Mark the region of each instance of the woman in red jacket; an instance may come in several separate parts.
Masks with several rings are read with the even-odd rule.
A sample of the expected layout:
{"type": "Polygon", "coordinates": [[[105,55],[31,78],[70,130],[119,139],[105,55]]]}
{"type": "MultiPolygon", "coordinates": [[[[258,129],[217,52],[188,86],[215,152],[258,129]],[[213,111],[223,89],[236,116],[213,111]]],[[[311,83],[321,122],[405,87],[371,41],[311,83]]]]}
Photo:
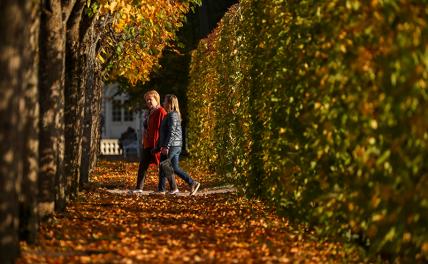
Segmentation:
{"type": "Polygon", "coordinates": [[[147,106],[149,110],[149,116],[146,120],[144,124],[145,132],[143,138],[143,149],[139,166],[136,187],[136,191],[142,191],[144,187],[144,183],[147,171],[150,164],[154,164],[159,165],[160,159],[160,153],[154,153],[153,150],[157,145],[159,138],[159,131],[160,125],[162,121],[167,114],[165,110],[160,104],[160,97],[157,91],[153,90],[144,93],[144,98],[147,106]]]}

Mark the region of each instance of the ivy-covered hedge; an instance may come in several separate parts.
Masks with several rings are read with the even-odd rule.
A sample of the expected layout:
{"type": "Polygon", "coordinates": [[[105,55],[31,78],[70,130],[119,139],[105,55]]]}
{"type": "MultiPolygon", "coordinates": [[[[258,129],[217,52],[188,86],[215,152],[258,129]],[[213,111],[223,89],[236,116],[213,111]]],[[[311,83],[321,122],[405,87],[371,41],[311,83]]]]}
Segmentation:
{"type": "Polygon", "coordinates": [[[428,260],[428,10],[428,0],[377,1],[347,0],[298,1],[276,0],[242,0],[239,5],[232,7],[222,20],[214,33],[200,43],[198,49],[193,52],[188,93],[189,105],[189,146],[196,160],[206,167],[213,169],[249,194],[270,200],[295,220],[313,224],[320,233],[335,234],[364,243],[372,253],[382,253],[393,257],[400,256],[410,260],[428,260]]]}

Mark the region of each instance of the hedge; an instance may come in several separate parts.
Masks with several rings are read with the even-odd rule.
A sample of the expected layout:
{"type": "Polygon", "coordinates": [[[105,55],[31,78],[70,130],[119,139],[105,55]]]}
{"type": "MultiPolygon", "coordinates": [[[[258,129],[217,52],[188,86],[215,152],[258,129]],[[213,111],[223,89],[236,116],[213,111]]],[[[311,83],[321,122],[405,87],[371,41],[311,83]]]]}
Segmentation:
{"type": "Polygon", "coordinates": [[[421,261],[428,260],[428,133],[428,1],[392,1],[332,0],[328,1],[244,0],[229,10],[212,34],[200,42],[198,49],[193,52],[188,92],[189,106],[189,147],[194,156],[204,167],[212,169],[250,195],[269,200],[294,220],[310,223],[322,234],[339,235],[349,240],[361,243],[373,254],[381,253],[390,257],[421,261]]]}

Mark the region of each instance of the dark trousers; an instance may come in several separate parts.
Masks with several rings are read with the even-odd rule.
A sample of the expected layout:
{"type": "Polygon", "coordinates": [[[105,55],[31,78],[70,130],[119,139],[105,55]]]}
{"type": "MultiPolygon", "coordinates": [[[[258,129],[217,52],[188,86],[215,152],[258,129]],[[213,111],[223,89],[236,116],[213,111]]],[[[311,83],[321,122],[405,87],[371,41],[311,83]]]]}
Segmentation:
{"type": "Polygon", "coordinates": [[[154,158],[152,153],[151,152],[152,148],[147,148],[142,150],[141,154],[141,158],[139,164],[138,172],[137,177],[136,189],[140,189],[143,190],[144,186],[144,184],[148,168],[151,162],[154,158]]]}

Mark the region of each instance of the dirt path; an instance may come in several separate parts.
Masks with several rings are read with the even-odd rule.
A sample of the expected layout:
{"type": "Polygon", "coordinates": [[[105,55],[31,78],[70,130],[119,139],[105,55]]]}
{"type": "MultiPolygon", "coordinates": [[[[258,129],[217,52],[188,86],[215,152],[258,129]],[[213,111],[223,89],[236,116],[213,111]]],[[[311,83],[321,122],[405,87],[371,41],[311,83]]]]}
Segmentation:
{"type": "MultiPolygon", "coordinates": [[[[237,189],[230,185],[226,185],[222,186],[209,188],[203,188],[203,187],[195,194],[193,195],[198,196],[204,196],[214,194],[236,193],[237,189]]],[[[155,195],[154,191],[146,190],[140,192],[136,192],[131,189],[127,190],[121,189],[111,189],[106,191],[110,192],[109,193],[121,195],[132,195],[137,196],[146,195],[155,195]]],[[[179,193],[173,194],[178,197],[188,196],[190,195],[190,191],[188,190],[182,191],[182,189],[179,193]]],[[[165,195],[169,195],[167,192],[165,195]]]]}
{"type": "MultiPolygon", "coordinates": [[[[192,175],[203,183],[199,195],[189,196],[184,193],[180,196],[168,195],[134,195],[127,192],[133,185],[137,165],[134,163],[102,162],[95,173],[95,183],[83,193],[77,201],[69,205],[65,213],[56,215],[48,222],[42,224],[39,242],[35,247],[22,243],[22,257],[17,263],[165,263],[201,262],[206,263],[360,263],[358,254],[354,251],[346,250],[338,243],[319,242],[313,234],[304,231],[302,227],[290,225],[286,219],[279,217],[257,200],[249,200],[239,195],[230,187],[217,189],[213,187],[216,183],[215,176],[196,174],[189,169],[192,175]]],[[[154,175],[148,178],[147,189],[152,191],[157,184],[154,175]]],[[[180,183],[179,188],[184,191],[186,187],[180,183]]]]}

